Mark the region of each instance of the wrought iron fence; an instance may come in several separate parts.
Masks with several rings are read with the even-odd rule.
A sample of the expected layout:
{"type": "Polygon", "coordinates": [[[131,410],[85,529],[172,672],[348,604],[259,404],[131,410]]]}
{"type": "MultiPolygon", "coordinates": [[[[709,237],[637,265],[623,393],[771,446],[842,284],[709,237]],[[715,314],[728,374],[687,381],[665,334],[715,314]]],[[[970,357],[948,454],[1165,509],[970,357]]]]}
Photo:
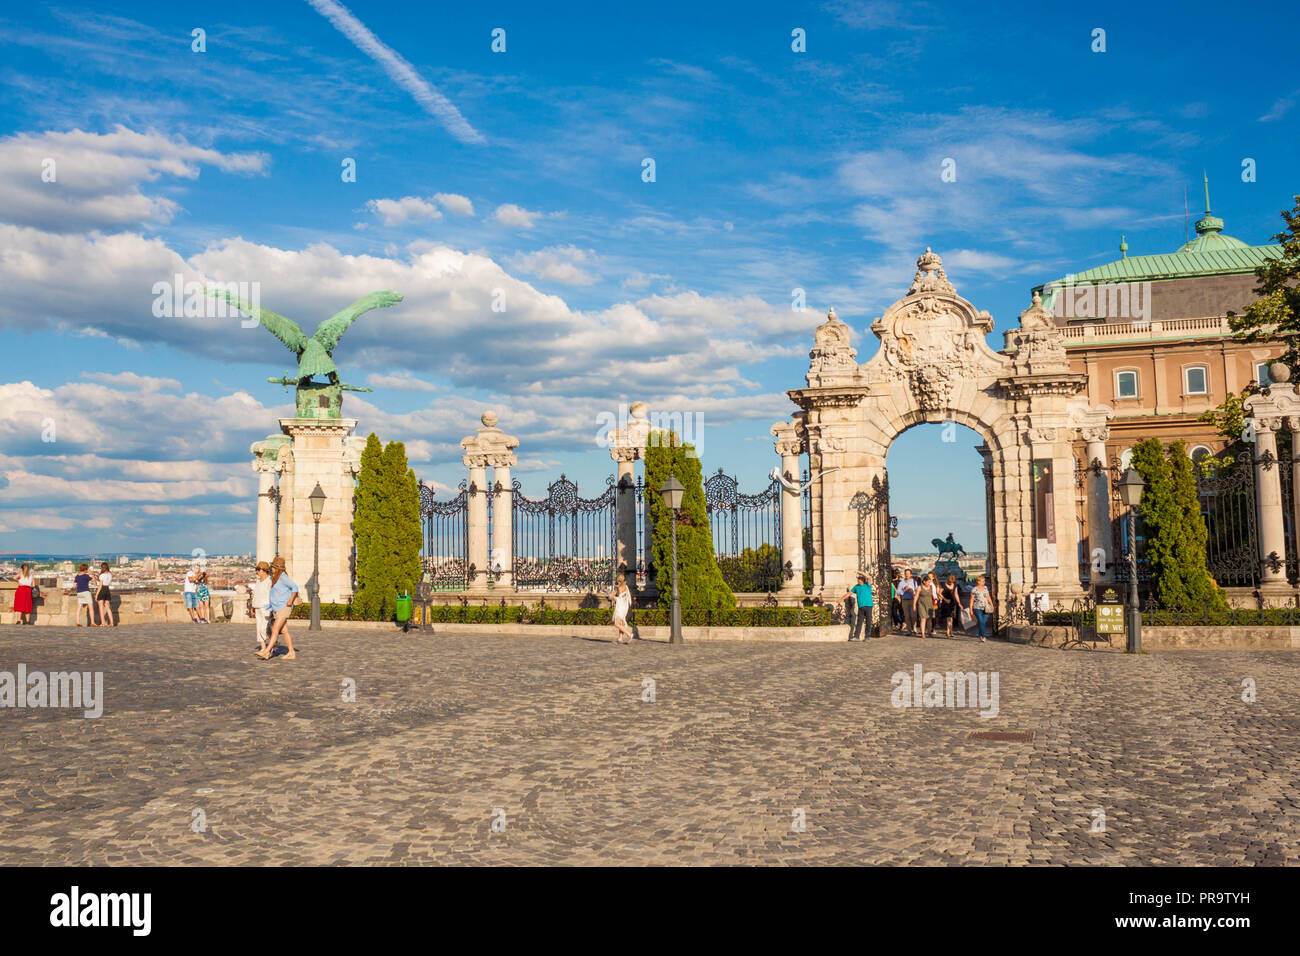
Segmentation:
{"type": "Polygon", "coordinates": [[[424,545],[421,560],[431,590],[446,591],[464,590],[468,585],[470,572],[468,560],[468,492],[466,481],[461,481],[458,495],[447,501],[437,501],[431,488],[419,482],[420,512],[424,528],[424,545]]]}
{"type": "MultiPolygon", "coordinates": [[[[1233,458],[1220,460],[1206,459],[1202,461],[1197,480],[1198,498],[1207,529],[1207,566],[1216,583],[1225,587],[1253,587],[1259,584],[1259,566],[1254,469],[1251,447],[1244,446],[1233,458]]],[[[1288,562],[1294,550],[1294,535],[1288,549],[1288,562]]]]}
{"type": "Polygon", "coordinates": [[[575,483],[562,476],[550,485],[546,497],[538,499],[527,498],[522,492],[519,480],[513,483],[513,576],[516,591],[578,591],[611,589],[616,575],[616,487],[614,477],[609,477],[603,494],[590,499],[580,497],[575,483]]]}
{"type": "Polygon", "coordinates": [[[741,493],[736,478],[719,471],[704,481],[704,493],[717,562],[724,580],[734,592],[749,593],[779,590],[792,567],[785,567],[789,559],[781,554],[781,484],[774,478],[763,491],[753,495],[741,493]]]}

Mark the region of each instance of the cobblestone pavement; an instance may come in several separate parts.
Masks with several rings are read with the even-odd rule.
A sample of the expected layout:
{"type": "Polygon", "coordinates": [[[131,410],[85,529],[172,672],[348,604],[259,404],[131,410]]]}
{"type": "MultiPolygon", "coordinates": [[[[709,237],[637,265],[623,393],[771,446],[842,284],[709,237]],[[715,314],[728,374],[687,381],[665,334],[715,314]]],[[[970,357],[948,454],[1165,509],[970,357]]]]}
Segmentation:
{"type": "Polygon", "coordinates": [[[613,644],[580,639],[429,636],[362,630],[298,631],[299,660],[256,661],[251,626],[188,626],[102,629],[0,627],[0,671],[103,671],[103,717],[84,720],[80,710],[0,709],[0,861],[11,864],[771,863],[776,864],[1296,864],[1300,860],[1300,654],[1283,651],[1173,651],[1141,657],[897,636],[864,644],[613,644]],[[970,709],[894,708],[891,674],[923,669],[998,672],[1001,713],[989,720],[970,709]],[[967,734],[987,730],[1034,732],[1033,742],[984,742],[967,734]],[[1242,702],[1244,678],[1257,682],[1257,702],[1242,702]],[[356,702],[342,700],[343,680],[355,680],[356,702]],[[496,808],[504,812],[505,832],[491,831],[496,808]],[[646,678],[654,680],[655,702],[642,701],[646,678]],[[1104,811],[1105,832],[1093,832],[1094,810],[1104,811]],[[791,829],[801,808],[807,832],[791,829]],[[207,831],[192,832],[198,810],[207,831]]]}

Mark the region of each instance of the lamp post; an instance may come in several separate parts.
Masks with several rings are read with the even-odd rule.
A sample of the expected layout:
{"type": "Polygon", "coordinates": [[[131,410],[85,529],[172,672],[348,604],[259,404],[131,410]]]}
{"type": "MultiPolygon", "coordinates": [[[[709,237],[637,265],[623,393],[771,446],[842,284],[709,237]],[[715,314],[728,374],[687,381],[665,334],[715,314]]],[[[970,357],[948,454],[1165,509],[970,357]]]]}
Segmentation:
{"type": "Polygon", "coordinates": [[[1137,542],[1136,530],[1137,510],[1142,498],[1145,482],[1135,469],[1130,467],[1119,484],[1119,490],[1122,502],[1129,508],[1129,597],[1127,639],[1127,651],[1131,653],[1141,653],[1141,617],[1138,588],[1138,569],[1136,552],[1137,542]]]}
{"type": "Polygon", "coordinates": [[[318,481],[309,498],[314,524],[314,544],[313,571],[310,589],[311,605],[309,631],[321,631],[320,618],[319,581],[319,527],[326,497],[318,481]]]}
{"type": "Polygon", "coordinates": [[[671,514],[672,540],[672,599],[670,615],[670,644],[684,644],[681,622],[681,613],[678,584],[677,539],[677,516],[682,506],[684,495],[684,487],[671,472],[669,477],[660,489],[662,501],[671,514]]]}

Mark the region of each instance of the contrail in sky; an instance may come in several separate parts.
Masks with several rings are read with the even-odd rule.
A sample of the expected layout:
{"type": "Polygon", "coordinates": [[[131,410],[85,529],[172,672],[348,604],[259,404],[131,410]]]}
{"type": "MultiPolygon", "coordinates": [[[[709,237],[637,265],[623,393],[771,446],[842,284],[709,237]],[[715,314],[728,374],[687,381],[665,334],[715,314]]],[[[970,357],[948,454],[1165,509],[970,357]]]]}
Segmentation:
{"type": "Polygon", "coordinates": [[[408,61],[383,43],[343,5],[335,0],[306,0],[310,5],[329,20],[350,41],[379,64],[394,82],[409,92],[428,113],[440,121],[455,138],[465,143],[485,143],[484,137],[468,123],[455,106],[422,77],[408,61]]]}

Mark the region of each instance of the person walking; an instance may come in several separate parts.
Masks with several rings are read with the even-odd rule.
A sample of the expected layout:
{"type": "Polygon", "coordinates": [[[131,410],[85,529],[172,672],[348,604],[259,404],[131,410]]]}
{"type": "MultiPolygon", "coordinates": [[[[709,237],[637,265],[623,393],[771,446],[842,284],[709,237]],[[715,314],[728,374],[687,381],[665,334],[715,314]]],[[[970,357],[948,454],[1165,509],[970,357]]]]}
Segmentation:
{"type": "Polygon", "coordinates": [[[920,634],[923,639],[932,634],[932,619],[939,601],[939,592],[934,572],[928,572],[924,580],[920,583],[913,601],[914,614],[920,634]]]}
{"type": "Polygon", "coordinates": [[[267,607],[271,590],[270,568],[266,561],[257,563],[255,571],[257,579],[251,590],[251,605],[250,612],[255,618],[256,635],[258,643],[256,651],[260,652],[266,649],[268,641],[269,621],[267,607]]]}
{"type": "Polygon", "coordinates": [[[114,627],[116,623],[111,606],[112,595],[111,588],[113,576],[107,563],[102,561],[98,578],[98,588],[95,595],[95,599],[99,609],[100,626],[114,627]]]}
{"type": "Polygon", "coordinates": [[[616,630],[615,644],[632,644],[633,634],[626,621],[631,605],[632,597],[624,575],[618,574],[613,594],[615,604],[612,622],[616,630]]]}
{"type": "Polygon", "coordinates": [[[88,572],[88,567],[87,563],[82,563],[74,580],[75,593],[77,599],[76,626],[81,626],[81,612],[84,607],[86,614],[86,626],[94,626],[94,611],[90,587],[91,583],[91,576],[88,572]]]}
{"type": "Polygon", "coordinates": [[[860,571],[857,575],[857,584],[847,589],[843,599],[856,611],[849,624],[849,641],[860,640],[865,642],[870,635],[873,612],[873,596],[871,587],[867,582],[867,575],[860,571]]]}
{"type": "Polygon", "coordinates": [[[946,637],[951,639],[953,619],[958,617],[960,609],[960,593],[955,575],[950,573],[940,589],[940,617],[945,622],[946,637]]]}
{"type": "Polygon", "coordinates": [[[34,578],[31,572],[31,565],[23,564],[19,575],[15,579],[17,586],[13,601],[13,607],[20,617],[19,624],[33,624],[34,608],[33,592],[34,584],[34,578]]]}
{"type": "Polygon", "coordinates": [[[986,642],[987,624],[990,614],[995,610],[995,603],[989,590],[985,583],[985,575],[978,575],[970,596],[970,608],[976,620],[980,642],[986,642]]]}
{"type": "Polygon", "coordinates": [[[918,589],[918,582],[914,579],[910,568],[904,568],[903,576],[898,586],[898,593],[903,612],[905,629],[906,633],[911,634],[915,633],[916,623],[916,615],[915,600],[918,589]]]}
{"type": "Polygon", "coordinates": [[[200,571],[196,581],[196,599],[199,622],[206,624],[210,623],[210,593],[207,583],[206,571],[200,571]]]}
{"type": "Polygon", "coordinates": [[[898,588],[901,582],[901,574],[895,567],[891,573],[891,590],[890,609],[891,632],[902,629],[904,620],[902,606],[898,593],[898,588]]]}
{"type": "Polygon", "coordinates": [[[267,600],[266,609],[271,617],[271,630],[268,646],[256,654],[263,660],[270,660],[281,637],[285,640],[289,651],[283,656],[285,660],[296,660],[296,654],[288,627],[288,622],[294,605],[299,599],[299,588],[285,572],[285,560],[277,554],[271,562],[271,586],[267,600]]]}

